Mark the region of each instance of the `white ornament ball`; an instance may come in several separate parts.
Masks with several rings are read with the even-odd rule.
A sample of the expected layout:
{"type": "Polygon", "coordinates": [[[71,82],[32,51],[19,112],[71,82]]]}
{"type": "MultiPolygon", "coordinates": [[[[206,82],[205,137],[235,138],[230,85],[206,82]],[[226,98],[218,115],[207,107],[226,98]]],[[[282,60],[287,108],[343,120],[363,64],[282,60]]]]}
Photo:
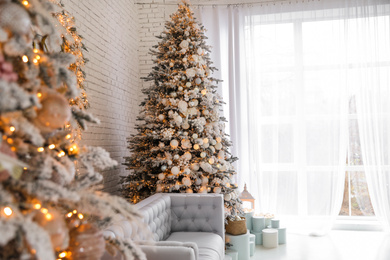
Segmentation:
{"type": "Polygon", "coordinates": [[[197,85],[201,84],[201,79],[200,78],[196,78],[195,81],[195,82],[197,85]]]}
{"type": "Polygon", "coordinates": [[[174,63],[172,61],[169,65],[171,66],[169,67],[173,67],[174,65],[174,63]]]}
{"type": "Polygon", "coordinates": [[[29,33],[31,29],[31,22],[30,17],[28,13],[24,8],[17,4],[13,3],[4,3],[4,1],[0,1],[0,28],[11,31],[13,34],[20,35],[25,35],[29,33]]]}
{"type": "Polygon", "coordinates": [[[171,139],[170,146],[175,149],[176,148],[178,147],[179,143],[176,139],[173,139],[172,141],[171,139]]]}
{"type": "Polygon", "coordinates": [[[218,159],[224,159],[225,157],[225,152],[222,150],[220,150],[218,154],[218,159]]]}
{"type": "Polygon", "coordinates": [[[174,98],[177,97],[177,93],[176,92],[172,92],[171,91],[170,96],[174,98]]]}
{"type": "Polygon", "coordinates": [[[168,100],[164,98],[164,99],[161,100],[161,102],[163,105],[167,105],[168,101],[168,100]]]}
{"type": "Polygon", "coordinates": [[[197,139],[198,137],[198,135],[197,134],[193,134],[192,137],[193,139],[197,139]]]}
{"type": "Polygon", "coordinates": [[[228,193],[224,195],[224,200],[226,201],[230,201],[232,198],[231,194],[229,193],[228,193]]]}
{"type": "Polygon", "coordinates": [[[158,179],[161,180],[165,179],[165,174],[161,173],[158,175],[158,179]]]}
{"type": "Polygon", "coordinates": [[[206,185],[207,183],[208,185],[209,179],[207,177],[202,177],[202,184],[206,185]]]}
{"type": "Polygon", "coordinates": [[[176,155],[175,154],[173,158],[176,160],[177,160],[181,157],[177,154],[176,155]]]}
{"type": "Polygon", "coordinates": [[[195,180],[195,184],[198,185],[200,185],[202,182],[202,180],[198,178],[195,180]]]}
{"type": "Polygon", "coordinates": [[[186,85],[187,87],[191,87],[192,83],[191,85],[191,82],[187,82],[186,85]]]}
{"type": "Polygon", "coordinates": [[[185,177],[182,179],[182,183],[186,186],[191,186],[192,183],[190,178],[186,177],[185,177]]]}
{"type": "Polygon", "coordinates": [[[215,161],[214,158],[210,158],[209,161],[210,164],[214,164],[215,161]]]}
{"type": "Polygon", "coordinates": [[[71,116],[71,112],[70,107],[68,102],[62,94],[56,93],[49,93],[41,102],[42,108],[37,111],[37,116],[35,122],[41,129],[46,132],[50,132],[62,127],[70,120],[71,116]]]}
{"type": "Polygon", "coordinates": [[[210,141],[211,145],[215,145],[217,143],[216,140],[213,139],[210,141]]]}
{"type": "Polygon", "coordinates": [[[215,146],[216,149],[219,150],[222,148],[222,144],[221,143],[217,143],[215,146]]]}
{"type": "Polygon", "coordinates": [[[206,153],[205,152],[201,152],[200,156],[203,158],[207,157],[206,156],[206,153]]]}
{"type": "Polygon", "coordinates": [[[165,144],[161,142],[159,144],[160,149],[161,148],[165,147],[165,144]]]}
{"type": "Polygon", "coordinates": [[[205,109],[207,110],[203,110],[202,113],[202,114],[206,116],[209,115],[209,110],[205,109]]]}
{"type": "Polygon", "coordinates": [[[182,128],[185,130],[189,129],[190,126],[188,122],[186,121],[182,124],[182,128]]]}
{"type": "Polygon", "coordinates": [[[183,90],[183,87],[179,86],[181,87],[178,87],[178,90],[181,91],[183,90]]]}
{"type": "Polygon", "coordinates": [[[171,168],[171,173],[174,175],[176,175],[180,173],[180,168],[176,166],[175,166],[171,168]]]}
{"type": "Polygon", "coordinates": [[[172,165],[172,161],[171,160],[167,160],[167,164],[170,165],[172,165]]]}
{"type": "Polygon", "coordinates": [[[221,193],[221,188],[220,187],[216,187],[213,189],[214,193],[218,194],[221,193]]]}
{"type": "Polygon", "coordinates": [[[165,165],[161,166],[160,170],[161,169],[163,171],[164,171],[168,168],[166,167],[168,166],[165,165]]]}
{"type": "Polygon", "coordinates": [[[222,140],[221,137],[217,137],[216,140],[219,144],[222,140]]]}
{"type": "Polygon", "coordinates": [[[196,151],[197,150],[200,148],[198,144],[194,144],[193,147],[196,151]]]}
{"type": "Polygon", "coordinates": [[[194,90],[193,90],[195,94],[199,93],[199,88],[194,88],[194,90]]]}
{"type": "Polygon", "coordinates": [[[204,149],[205,148],[208,148],[209,147],[209,143],[205,143],[207,144],[203,144],[204,149]]]}
{"type": "Polygon", "coordinates": [[[178,107],[180,112],[185,113],[187,110],[188,106],[187,102],[186,102],[182,100],[180,102],[179,100],[178,107]]]}
{"type": "Polygon", "coordinates": [[[161,122],[162,121],[165,119],[165,115],[161,114],[158,116],[158,118],[161,122]]]}
{"type": "Polygon", "coordinates": [[[212,167],[209,163],[203,162],[202,163],[201,161],[200,166],[202,169],[204,171],[208,173],[211,173],[212,171],[212,167]]]}
{"type": "Polygon", "coordinates": [[[191,169],[194,171],[198,171],[199,169],[199,164],[198,163],[194,163],[191,165],[191,169]]]}
{"type": "Polygon", "coordinates": [[[190,160],[192,157],[192,156],[190,152],[185,152],[187,153],[183,153],[185,154],[183,155],[186,160],[190,160]]]}

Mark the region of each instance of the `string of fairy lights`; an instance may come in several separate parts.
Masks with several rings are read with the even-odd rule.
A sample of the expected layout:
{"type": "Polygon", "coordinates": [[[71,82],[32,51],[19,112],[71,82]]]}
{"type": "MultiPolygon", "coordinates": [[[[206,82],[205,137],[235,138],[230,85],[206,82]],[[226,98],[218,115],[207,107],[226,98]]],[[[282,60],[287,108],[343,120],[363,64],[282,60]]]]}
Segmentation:
{"type": "MultiPolygon", "coordinates": [[[[80,96],[69,100],[69,106],[77,106],[81,109],[87,109],[89,105],[84,85],[85,79],[85,73],[83,69],[87,61],[83,54],[83,50],[87,50],[82,42],[82,38],[77,32],[75,27],[74,18],[67,11],[63,10],[60,12],[52,14],[66,30],[66,35],[62,35],[61,51],[71,53],[76,59],[75,63],[71,64],[69,69],[75,73],[77,80],[77,84],[80,91],[80,96]],[[71,41],[66,37],[70,35],[73,41],[71,41]]],[[[64,128],[69,132],[64,138],[69,142],[65,146],[62,144],[50,143],[44,146],[37,147],[36,150],[39,153],[47,152],[49,153],[54,152],[58,158],[66,156],[77,156],[79,153],[79,147],[75,141],[81,138],[81,131],[78,129],[75,130],[68,122],[64,128]]],[[[37,199],[33,199],[29,204],[22,207],[30,214],[37,213],[42,214],[44,221],[51,221],[56,217],[49,208],[42,205],[37,199]]],[[[23,63],[31,63],[38,66],[43,59],[45,49],[39,49],[34,47],[31,53],[27,53],[20,58],[23,63]]],[[[17,127],[13,125],[3,126],[4,132],[2,138],[10,147],[11,152],[17,152],[17,148],[13,134],[18,131],[17,127]]],[[[67,222],[72,224],[72,226],[77,228],[85,218],[84,214],[74,209],[65,214],[65,218],[67,222]]],[[[11,218],[23,213],[19,211],[19,207],[11,205],[3,206],[0,212],[0,217],[11,218]]],[[[71,259],[71,252],[61,250],[56,253],[58,259],[71,259]]],[[[30,1],[23,0],[19,2],[27,9],[31,7],[30,1]]],[[[43,98],[43,94],[39,91],[36,95],[38,99],[43,98]]],[[[23,167],[24,172],[28,170],[28,167],[23,167]]],[[[63,7],[62,3],[57,5],[63,7]]],[[[34,249],[30,250],[34,253],[34,249]]]]}

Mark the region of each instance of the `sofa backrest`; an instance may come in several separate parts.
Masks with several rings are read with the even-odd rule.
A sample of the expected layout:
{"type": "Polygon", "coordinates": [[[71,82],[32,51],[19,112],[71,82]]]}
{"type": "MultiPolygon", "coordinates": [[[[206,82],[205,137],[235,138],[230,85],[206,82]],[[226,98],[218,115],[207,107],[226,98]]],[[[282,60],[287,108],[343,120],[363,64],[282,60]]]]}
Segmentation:
{"type": "Polygon", "coordinates": [[[210,232],[218,234],[224,239],[224,202],[222,196],[218,194],[174,194],[165,194],[162,196],[169,196],[171,200],[171,232],[210,232]]]}
{"type": "Polygon", "coordinates": [[[163,194],[156,194],[142,201],[136,205],[140,212],[143,217],[144,222],[152,233],[154,241],[159,241],[164,240],[170,235],[171,231],[171,201],[170,196],[163,196],[163,194]]]}

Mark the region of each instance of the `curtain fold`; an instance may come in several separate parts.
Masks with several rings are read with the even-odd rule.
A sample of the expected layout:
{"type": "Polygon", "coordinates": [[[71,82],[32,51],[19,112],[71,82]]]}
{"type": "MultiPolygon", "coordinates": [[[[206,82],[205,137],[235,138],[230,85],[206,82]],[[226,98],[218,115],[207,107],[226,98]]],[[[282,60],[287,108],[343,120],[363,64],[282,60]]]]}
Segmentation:
{"type": "Polygon", "coordinates": [[[223,112],[228,121],[228,128],[233,144],[232,153],[240,158],[236,165],[240,190],[245,184],[256,199],[256,209],[263,213],[275,213],[284,218],[288,226],[311,230],[313,235],[327,234],[339,213],[343,199],[345,175],[350,169],[362,166],[366,175],[372,203],[376,213],[386,223],[390,222],[389,199],[389,169],[385,167],[389,162],[390,121],[387,116],[389,112],[389,67],[389,3],[385,1],[347,0],[323,0],[287,4],[239,5],[199,7],[196,14],[207,29],[208,42],[213,48],[211,57],[219,71],[216,77],[223,79],[221,91],[224,101],[228,103],[223,112]],[[350,127],[357,119],[359,127],[362,161],[352,160],[350,154],[357,151],[350,148],[350,127]],[[351,100],[356,101],[356,111],[351,112],[351,100]],[[374,94],[371,89],[378,89],[374,94]]]}

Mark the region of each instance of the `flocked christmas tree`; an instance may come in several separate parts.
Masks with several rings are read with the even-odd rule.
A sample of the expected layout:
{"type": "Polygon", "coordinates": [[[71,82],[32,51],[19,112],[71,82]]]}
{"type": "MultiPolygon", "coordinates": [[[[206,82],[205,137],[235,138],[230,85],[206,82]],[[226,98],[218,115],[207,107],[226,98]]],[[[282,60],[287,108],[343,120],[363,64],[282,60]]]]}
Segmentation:
{"type": "Polygon", "coordinates": [[[220,117],[221,100],[216,93],[218,80],[212,77],[213,66],[209,56],[210,49],[205,43],[204,28],[197,23],[187,3],[183,2],[179,6],[178,11],[171,15],[171,20],[166,22],[164,31],[159,38],[161,42],[151,51],[155,57],[153,70],[144,80],[153,82],[150,87],[143,89],[143,93],[147,96],[141,105],[142,109],[138,120],[142,121],[136,128],[138,133],[131,136],[128,140],[131,156],[126,158],[125,164],[131,170],[129,175],[123,179],[123,190],[126,197],[136,202],[158,192],[217,193],[224,193],[226,216],[231,218],[241,211],[241,202],[238,198],[233,177],[236,173],[231,163],[237,159],[230,154],[228,148],[231,144],[224,131],[224,118],[220,117]]]}
{"type": "Polygon", "coordinates": [[[122,241],[103,237],[102,229],[113,222],[119,214],[138,224],[138,214],[125,200],[97,190],[96,185],[103,179],[97,171],[117,164],[104,149],[97,147],[78,147],[77,129],[88,121],[97,121],[73,100],[84,97],[80,92],[80,85],[74,65],[80,64],[75,54],[64,49],[64,43],[58,30],[62,27],[51,14],[56,11],[54,5],[47,0],[0,0],[0,136],[0,220],[0,259],[100,259],[104,252],[106,246],[113,251],[116,247],[128,259],[144,259],[143,255],[131,241],[122,241]],[[83,171],[76,172],[75,161],[83,171]]]}

